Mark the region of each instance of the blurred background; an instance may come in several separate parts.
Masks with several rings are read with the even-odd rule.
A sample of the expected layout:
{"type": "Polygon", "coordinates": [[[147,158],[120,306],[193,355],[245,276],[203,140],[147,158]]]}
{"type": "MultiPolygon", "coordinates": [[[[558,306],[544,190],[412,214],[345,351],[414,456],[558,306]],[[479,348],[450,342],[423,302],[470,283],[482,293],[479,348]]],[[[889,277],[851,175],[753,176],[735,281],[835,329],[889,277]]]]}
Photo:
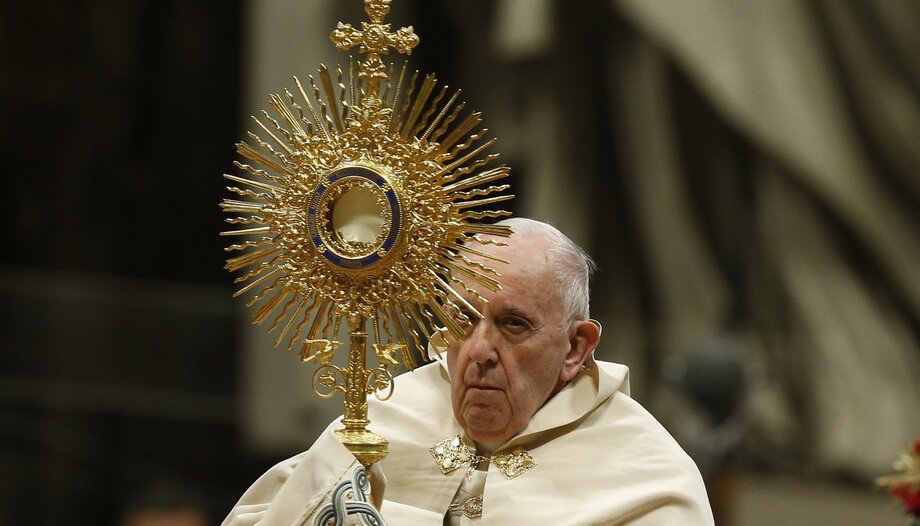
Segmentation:
{"type": "MultiPolygon", "coordinates": [[[[398,0],[388,22],[413,26],[422,40],[410,63],[462,92],[469,107],[479,109],[513,173],[514,212],[552,222],[586,248],[600,265],[593,292],[593,315],[606,325],[598,357],[630,365],[634,397],[653,411],[697,460],[709,486],[720,526],[822,524],[883,525],[904,523],[899,506],[871,483],[920,432],[920,33],[920,4],[912,0],[568,0],[398,0]]],[[[310,371],[251,325],[223,267],[222,173],[233,171],[234,146],[269,99],[323,64],[348,63],[327,39],[336,21],[365,21],[360,0],[146,0],[4,1],[0,1],[0,150],[7,198],[0,293],[0,524],[140,524],[146,518],[166,518],[168,524],[217,524],[251,482],[274,463],[304,449],[339,411],[338,403],[319,403],[309,390],[310,371]]]]}

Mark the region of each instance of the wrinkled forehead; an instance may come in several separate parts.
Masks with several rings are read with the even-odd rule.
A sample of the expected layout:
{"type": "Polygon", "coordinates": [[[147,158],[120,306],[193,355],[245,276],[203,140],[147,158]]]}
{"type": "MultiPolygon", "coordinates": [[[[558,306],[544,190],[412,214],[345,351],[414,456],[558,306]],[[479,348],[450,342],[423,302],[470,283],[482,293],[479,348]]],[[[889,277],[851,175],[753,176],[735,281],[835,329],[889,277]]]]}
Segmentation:
{"type": "Polygon", "coordinates": [[[478,256],[471,256],[470,259],[493,269],[501,275],[498,279],[503,289],[495,294],[468,278],[463,281],[471,286],[490,301],[497,300],[525,302],[549,314],[555,309],[562,311],[561,296],[550,249],[553,245],[544,239],[533,236],[521,236],[516,234],[508,238],[491,238],[505,244],[504,246],[491,244],[476,247],[477,250],[506,261],[506,264],[478,256]]]}

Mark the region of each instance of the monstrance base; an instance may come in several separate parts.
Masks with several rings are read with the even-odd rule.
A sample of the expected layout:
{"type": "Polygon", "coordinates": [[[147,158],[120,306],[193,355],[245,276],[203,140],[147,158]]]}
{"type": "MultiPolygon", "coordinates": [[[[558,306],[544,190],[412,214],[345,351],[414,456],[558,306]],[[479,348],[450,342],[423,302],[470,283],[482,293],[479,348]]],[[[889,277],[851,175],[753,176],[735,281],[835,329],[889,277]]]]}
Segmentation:
{"type": "Polygon", "coordinates": [[[366,469],[370,469],[370,466],[383,460],[386,456],[388,452],[388,442],[383,436],[366,429],[351,429],[346,428],[333,431],[338,439],[359,461],[366,469]]]}

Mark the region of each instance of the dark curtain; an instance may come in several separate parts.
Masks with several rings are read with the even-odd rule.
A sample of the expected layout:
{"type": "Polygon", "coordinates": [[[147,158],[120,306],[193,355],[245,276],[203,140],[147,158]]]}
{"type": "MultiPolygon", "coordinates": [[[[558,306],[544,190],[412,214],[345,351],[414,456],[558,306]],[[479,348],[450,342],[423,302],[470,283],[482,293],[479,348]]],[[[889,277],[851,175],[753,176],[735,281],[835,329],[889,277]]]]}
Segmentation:
{"type": "Polygon", "coordinates": [[[222,218],[217,205],[224,192],[220,174],[231,166],[239,123],[241,31],[241,1],[60,1],[0,2],[0,153],[4,174],[4,227],[0,287],[0,524],[116,524],[128,507],[196,506],[219,518],[269,461],[247,457],[237,439],[236,321],[223,264],[222,218]]]}

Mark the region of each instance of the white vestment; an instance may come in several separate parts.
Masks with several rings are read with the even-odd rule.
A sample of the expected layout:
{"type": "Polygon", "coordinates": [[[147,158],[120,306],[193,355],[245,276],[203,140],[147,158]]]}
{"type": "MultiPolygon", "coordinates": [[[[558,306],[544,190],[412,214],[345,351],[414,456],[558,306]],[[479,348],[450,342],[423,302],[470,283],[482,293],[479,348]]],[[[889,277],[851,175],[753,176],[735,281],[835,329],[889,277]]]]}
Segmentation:
{"type": "MultiPolygon", "coordinates": [[[[462,518],[462,524],[540,524],[660,526],[712,526],[713,520],[703,481],[694,463],[655,419],[628,395],[628,370],[626,366],[590,359],[585,370],[540,408],[521,432],[493,452],[497,455],[520,446],[527,450],[536,466],[512,479],[505,476],[492,461],[488,466],[482,496],[481,518],[462,518]]],[[[450,384],[445,363],[441,360],[397,377],[393,397],[386,402],[369,401],[370,428],[389,440],[389,454],[380,466],[386,479],[382,515],[389,526],[440,525],[468,472],[464,467],[444,475],[428,449],[457,434],[472,444],[454,419],[450,397],[450,384]]],[[[342,425],[334,421],[308,451],[276,465],[251,486],[224,522],[224,526],[313,524],[314,516],[335,487],[348,478],[357,463],[331,432],[342,425]]]]}

